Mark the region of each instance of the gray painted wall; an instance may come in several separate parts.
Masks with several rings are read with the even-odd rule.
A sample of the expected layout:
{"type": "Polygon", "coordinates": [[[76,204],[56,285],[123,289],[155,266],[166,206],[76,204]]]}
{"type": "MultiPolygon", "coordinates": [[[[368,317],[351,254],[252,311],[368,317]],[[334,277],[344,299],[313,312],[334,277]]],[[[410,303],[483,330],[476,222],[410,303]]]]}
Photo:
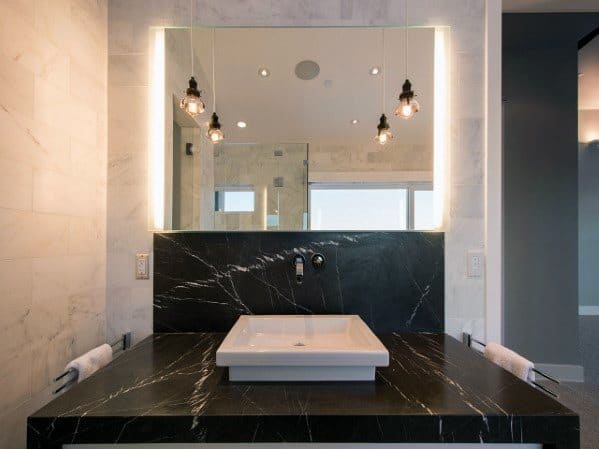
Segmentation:
{"type": "Polygon", "coordinates": [[[579,143],[579,167],[578,171],[579,177],[579,287],[579,306],[599,306],[599,143],[579,143]]]}
{"type": "Polygon", "coordinates": [[[579,303],[581,314],[597,313],[599,309],[599,155],[599,37],[595,36],[592,40],[585,44],[578,52],[578,68],[580,75],[578,81],[578,118],[579,148],[578,168],[579,248],[579,303]]]}
{"type": "Polygon", "coordinates": [[[504,303],[505,341],[508,346],[537,362],[563,364],[580,364],[578,338],[578,286],[577,133],[577,41],[599,24],[599,14],[505,14],[503,24],[504,163],[504,252],[505,299],[504,303]]]}

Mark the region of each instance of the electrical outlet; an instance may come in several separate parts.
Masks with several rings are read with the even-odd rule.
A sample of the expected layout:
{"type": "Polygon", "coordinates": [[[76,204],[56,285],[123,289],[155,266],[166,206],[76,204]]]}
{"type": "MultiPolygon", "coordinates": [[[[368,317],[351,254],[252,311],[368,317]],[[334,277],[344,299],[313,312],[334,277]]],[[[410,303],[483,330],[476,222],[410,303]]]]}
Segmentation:
{"type": "Polygon", "coordinates": [[[135,266],[136,274],[136,279],[149,279],[149,254],[139,253],[136,256],[136,268],[135,266]]]}
{"type": "Polygon", "coordinates": [[[483,253],[478,251],[469,251],[467,254],[467,276],[471,278],[478,278],[482,277],[483,273],[484,257],[483,253]]]}

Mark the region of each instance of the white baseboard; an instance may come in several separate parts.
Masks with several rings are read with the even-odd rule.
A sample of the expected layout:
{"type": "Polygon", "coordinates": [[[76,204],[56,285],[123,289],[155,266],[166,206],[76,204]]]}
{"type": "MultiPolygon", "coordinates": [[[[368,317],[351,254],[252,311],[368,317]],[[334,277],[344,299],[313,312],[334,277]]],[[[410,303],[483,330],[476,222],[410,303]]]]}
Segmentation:
{"type": "MultiPolygon", "coordinates": [[[[536,368],[541,371],[564,382],[584,382],[584,371],[583,366],[578,365],[556,364],[546,364],[540,363],[535,365],[536,368]]],[[[542,379],[542,376],[537,376],[537,379],[542,379]]]]}
{"type": "Polygon", "coordinates": [[[599,315],[599,306],[579,306],[579,315],[586,316],[594,316],[599,315]]]}

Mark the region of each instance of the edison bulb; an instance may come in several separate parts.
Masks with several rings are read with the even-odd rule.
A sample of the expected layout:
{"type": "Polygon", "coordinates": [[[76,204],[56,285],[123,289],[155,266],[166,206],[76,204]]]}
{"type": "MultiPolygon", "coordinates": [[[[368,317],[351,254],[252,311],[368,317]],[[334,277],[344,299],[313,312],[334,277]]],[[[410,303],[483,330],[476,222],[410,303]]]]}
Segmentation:
{"type": "Polygon", "coordinates": [[[375,139],[379,144],[384,145],[390,140],[394,137],[393,136],[392,133],[388,130],[383,130],[379,133],[378,133],[375,139]]]}
{"type": "Polygon", "coordinates": [[[187,95],[181,100],[180,107],[186,111],[190,116],[194,117],[204,112],[205,110],[205,106],[201,99],[194,95],[187,95]]]}
{"type": "Polygon", "coordinates": [[[402,98],[396,110],[395,111],[395,115],[405,119],[409,119],[413,117],[415,113],[419,111],[419,103],[414,99],[409,100],[406,98],[402,98]]]}
{"type": "Polygon", "coordinates": [[[217,143],[223,140],[223,135],[220,129],[211,128],[208,132],[208,136],[212,143],[217,143]]]}

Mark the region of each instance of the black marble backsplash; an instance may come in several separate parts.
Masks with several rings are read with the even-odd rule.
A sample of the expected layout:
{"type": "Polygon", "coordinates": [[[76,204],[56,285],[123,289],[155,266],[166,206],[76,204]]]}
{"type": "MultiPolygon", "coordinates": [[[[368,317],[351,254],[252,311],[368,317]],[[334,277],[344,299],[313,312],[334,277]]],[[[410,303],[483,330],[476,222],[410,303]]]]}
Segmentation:
{"type": "Polygon", "coordinates": [[[178,232],[158,233],[154,235],[154,332],[227,332],[240,314],[358,314],[377,333],[408,331],[444,332],[444,234],[435,232],[178,232]],[[303,283],[297,284],[292,260],[295,253],[303,254],[306,260],[303,283]],[[315,252],[323,254],[326,260],[322,269],[314,269],[310,259],[315,252]]]}

